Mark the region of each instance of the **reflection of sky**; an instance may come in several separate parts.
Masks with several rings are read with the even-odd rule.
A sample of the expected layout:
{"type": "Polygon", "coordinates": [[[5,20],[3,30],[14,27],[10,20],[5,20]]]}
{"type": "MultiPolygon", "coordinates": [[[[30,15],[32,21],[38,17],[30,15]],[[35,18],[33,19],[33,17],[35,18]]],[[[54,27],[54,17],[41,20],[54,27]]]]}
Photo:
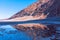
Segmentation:
{"type": "Polygon", "coordinates": [[[7,18],[11,16],[21,10],[25,8],[29,5],[36,1],[37,0],[0,0],[0,19],[7,18]]]}
{"type": "MultiPolygon", "coordinates": [[[[1,28],[0,26],[0,40],[31,40],[31,37],[29,36],[24,32],[20,31],[10,28],[1,28]]],[[[9,27],[8,24],[7,26],[9,27]]],[[[6,26],[5,25],[5,27],[6,27],[6,26]]]]}

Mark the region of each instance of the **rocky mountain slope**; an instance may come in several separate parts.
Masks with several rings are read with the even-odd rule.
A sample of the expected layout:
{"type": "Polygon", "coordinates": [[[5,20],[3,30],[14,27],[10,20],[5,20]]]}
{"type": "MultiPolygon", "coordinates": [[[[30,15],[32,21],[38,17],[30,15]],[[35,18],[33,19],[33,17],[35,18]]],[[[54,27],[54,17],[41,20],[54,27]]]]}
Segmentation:
{"type": "MultiPolygon", "coordinates": [[[[47,0],[43,1],[45,0],[40,0],[36,2],[24,9],[17,13],[8,19],[16,18],[17,17],[30,16],[36,17],[40,17],[42,14],[47,16],[49,14],[50,16],[50,12],[47,11],[47,9],[51,10],[49,8],[51,7],[54,2],[54,0],[48,0],[50,1],[47,0]]],[[[42,15],[42,17],[43,17],[43,16],[42,15]]]]}
{"type": "Polygon", "coordinates": [[[32,16],[33,16],[33,18],[43,19],[53,17],[60,17],[60,7],[59,9],[60,5],[60,0],[44,0],[46,1],[42,0],[40,0],[36,2],[24,9],[17,13],[11,17],[9,19],[21,17],[32,16]],[[41,18],[38,18],[39,17],[41,18]]]}

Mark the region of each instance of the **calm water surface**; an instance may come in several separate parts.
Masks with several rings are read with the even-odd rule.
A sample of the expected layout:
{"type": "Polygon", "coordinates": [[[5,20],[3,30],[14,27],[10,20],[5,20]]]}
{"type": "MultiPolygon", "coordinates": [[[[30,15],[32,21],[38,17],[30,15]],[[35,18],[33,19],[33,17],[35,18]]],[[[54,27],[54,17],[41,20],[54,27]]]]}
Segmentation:
{"type": "MultiPolygon", "coordinates": [[[[0,40],[33,40],[33,36],[29,36],[26,32],[22,31],[20,31],[16,29],[9,25],[0,25],[0,40]]],[[[56,33],[60,33],[60,25],[58,24],[52,24],[50,25],[42,24],[45,25],[49,28],[51,29],[47,31],[46,32],[46,33],[50,33],[48,31],[53,31],[49,34],[47,35],[51,35],[50,34],[52,35],[48,37],[43,37],[41,35],[39,40],[51,40],[55,38],[59,38],[60,36],[60,35],[60,34],[58,34],[56,33]],[[59,35],[58,37],[57,35],[58,35],[59,35]],[[54,32],[55,31],[57,32],[54,32]],[[52,33],[52,32],[53,32],[54,33],[52,33]]]]}

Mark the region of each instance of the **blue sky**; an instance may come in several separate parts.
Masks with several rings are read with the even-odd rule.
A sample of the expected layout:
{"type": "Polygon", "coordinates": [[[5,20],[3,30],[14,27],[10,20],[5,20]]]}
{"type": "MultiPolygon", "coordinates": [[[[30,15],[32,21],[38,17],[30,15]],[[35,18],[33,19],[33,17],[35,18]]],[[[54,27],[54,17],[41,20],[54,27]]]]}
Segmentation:
{"type": "Polygon", "coordinates": [[[37,0],[0,0],[0,19],[3,19],[11,17],[11,16],[25,8],[30,5],[37,0]]]}

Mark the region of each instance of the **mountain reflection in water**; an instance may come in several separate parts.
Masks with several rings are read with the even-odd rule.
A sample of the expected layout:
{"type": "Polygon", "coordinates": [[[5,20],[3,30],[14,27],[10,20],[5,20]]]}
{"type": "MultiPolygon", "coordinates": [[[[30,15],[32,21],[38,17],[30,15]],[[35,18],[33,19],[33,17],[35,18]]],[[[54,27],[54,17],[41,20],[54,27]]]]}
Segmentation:
{"type": "Polygon", "coordinates": [[[53,39],[53,40],[56,40],[59,39],[60,35],[59,33],[60,33],[60,25],[59,24],[50,24],[50,25],[41,24],[39,25],[37,24],[38,25],[30,24],[30,25],[25,24],[25,25],[21,25],[21,26],[16,27],[16,29],[15,28],[13,28],[11,26],[9,27],[9,25],[7,26],[5,25],[5,26],[0,26],[0,40],[16,40],[17,39],[17,40],[52,40],[53,39]],[[44,29],[41,29],[44,28],[44,29]],[[32,25],[30,26],[30,25],[32,25]],[[29,26],[29,27],[28,27],[29,26]],[[9,28],[8,27],[9,27],[9,28]],[[18,30],[17,30],[18,29],[18,30]]]}

